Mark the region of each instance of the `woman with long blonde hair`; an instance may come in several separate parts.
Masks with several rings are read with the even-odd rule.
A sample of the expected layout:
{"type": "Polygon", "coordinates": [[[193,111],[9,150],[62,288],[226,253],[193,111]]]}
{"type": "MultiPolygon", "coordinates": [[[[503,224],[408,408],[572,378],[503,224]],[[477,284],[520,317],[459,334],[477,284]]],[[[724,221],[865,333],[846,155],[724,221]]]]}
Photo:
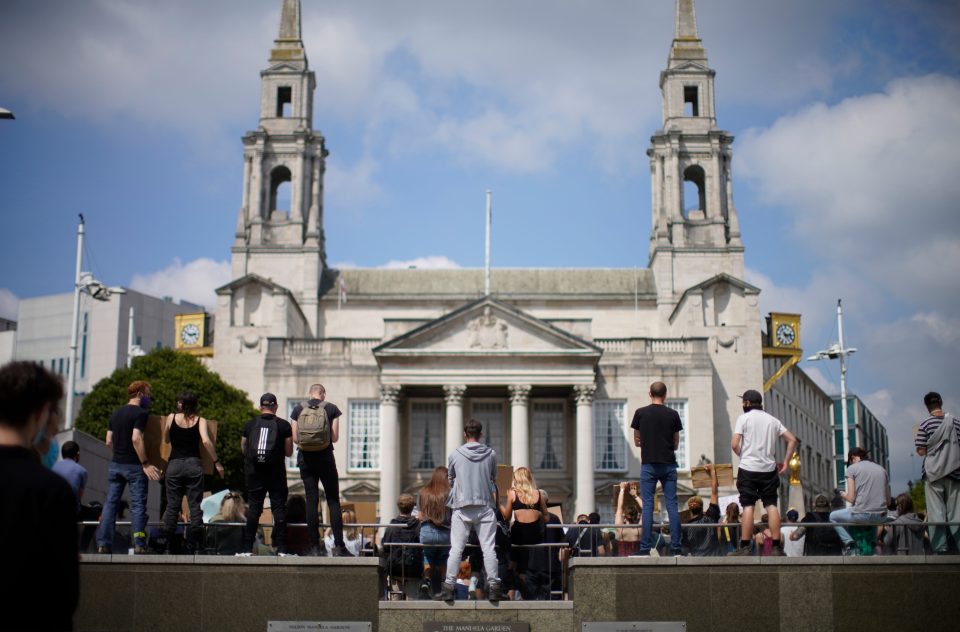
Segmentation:
{"type": "Polygon", "coordinates": [[[420,588],[421,598],[429,598],[440,591],[441,584],[446,574],[446,563],[450,541],[450,527],[451,513],[447,505],[450,489],[447,466],[438,466],[433,470],[430,481],[421,490],[418,497],[419,517],[421,521],[420,534],[420,543],[425,545],[423,551],[424,581],[420,588]]]}
{"type": "Polygon", "coordinates": [[[543,543],[545,525],[548,519],[546,494],[538,488],[531,471],[526,467],[518,467],[514,472],[511,488],[508,492],[506,505],[501,509],[504,519],[508,521],[513,517],[513,523],[510,530],[511,540],[511,556],[515,572],[519,575],[521,580],[526,572],[531,550],[523,546],[543,543]]]}

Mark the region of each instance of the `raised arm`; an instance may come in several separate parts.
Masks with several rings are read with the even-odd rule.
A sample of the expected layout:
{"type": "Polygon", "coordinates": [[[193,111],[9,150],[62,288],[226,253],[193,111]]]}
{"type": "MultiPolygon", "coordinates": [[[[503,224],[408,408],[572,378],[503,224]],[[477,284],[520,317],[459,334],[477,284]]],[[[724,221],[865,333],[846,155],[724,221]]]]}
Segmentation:
{"type": "Polygon", "coordinates": [[[719,499],[718,490],[719,486],[718,482],[718,478],[715,466],[712,464],[707,464],[705,467],[711,476],[711,492],[710,503],[718,506],[719,499]]]}

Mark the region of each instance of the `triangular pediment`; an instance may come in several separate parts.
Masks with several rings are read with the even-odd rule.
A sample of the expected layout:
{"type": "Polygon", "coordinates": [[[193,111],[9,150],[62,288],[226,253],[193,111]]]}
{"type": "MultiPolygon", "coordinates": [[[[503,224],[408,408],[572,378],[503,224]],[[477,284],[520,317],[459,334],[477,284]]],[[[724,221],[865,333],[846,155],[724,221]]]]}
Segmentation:
{"type": "Polygon", "coordinates": [[[594,356],[598,358],[602,352],[597,346],[531,315],[490,297],[487,297],[471,303],[377,347],[373,351],[376,357],[387,357],[407,355],[490,355],[513,354],[594,356]]]}
{"type": "Polygon", "coordinates": [[[274,294],[281,293],[289,294],[290,292],[287,288],[259,275],[250,272],[249,274],[234,280],[227,284],[215,289],[215,293],[219,295],[226,295],[231,294],[238,289],[244,287],[251,285],[258,285],[269,290],[274,294]]]}
{"type": "Polygon", "coordinates": [[[671,67],[668,72],[674,73],[677,72],[698,72],[711,73],[712,71],[710,67],[705,64],[694,61],[687,61],[671,67]]]}

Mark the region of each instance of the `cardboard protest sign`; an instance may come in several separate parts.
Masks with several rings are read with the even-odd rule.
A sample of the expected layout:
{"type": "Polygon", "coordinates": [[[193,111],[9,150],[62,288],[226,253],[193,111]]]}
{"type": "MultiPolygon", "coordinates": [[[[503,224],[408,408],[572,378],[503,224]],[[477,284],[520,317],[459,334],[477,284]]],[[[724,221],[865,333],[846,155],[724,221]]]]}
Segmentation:
{"type": "MultiPolygon", "coordinates": [[[[691,486],[696,489],[705,488],[710,488],[711,484],[711,477],[704,466],[691,468],[691,486]]],[[[733,485],[733,472],[731,464],[717,464],[713,466],[716,469],[719,487],[729,487],[733,485]]]]}

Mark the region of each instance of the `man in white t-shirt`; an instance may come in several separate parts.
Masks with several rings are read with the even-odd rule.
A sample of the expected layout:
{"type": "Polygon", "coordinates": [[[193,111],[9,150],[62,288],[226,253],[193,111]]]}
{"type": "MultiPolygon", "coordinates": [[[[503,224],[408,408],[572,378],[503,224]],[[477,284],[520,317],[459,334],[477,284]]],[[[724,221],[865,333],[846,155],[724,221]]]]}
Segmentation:
{"type": "Polygon", "coordinates": [[[741,539],[738,550],[728,555],[750,555],[750,539],[753,532],[753,517],[755,503],[759,500],[767,512],[771,537],[773,541],[773,556],[783,556],[780,526],[781,520],[777,505],[780,477],[787,469],[787,462],[776,463],[776,448],[779,437],[786,442],[786,455],[792,455],[797,445],[797,439],[778,419],[762,410],[762,394],[752,388],[741,396],[744,413],[737,419],[731,446],[734,453],[741,457],[737,477],[737,487],[743,509],[741,516],[741,539]]]}

